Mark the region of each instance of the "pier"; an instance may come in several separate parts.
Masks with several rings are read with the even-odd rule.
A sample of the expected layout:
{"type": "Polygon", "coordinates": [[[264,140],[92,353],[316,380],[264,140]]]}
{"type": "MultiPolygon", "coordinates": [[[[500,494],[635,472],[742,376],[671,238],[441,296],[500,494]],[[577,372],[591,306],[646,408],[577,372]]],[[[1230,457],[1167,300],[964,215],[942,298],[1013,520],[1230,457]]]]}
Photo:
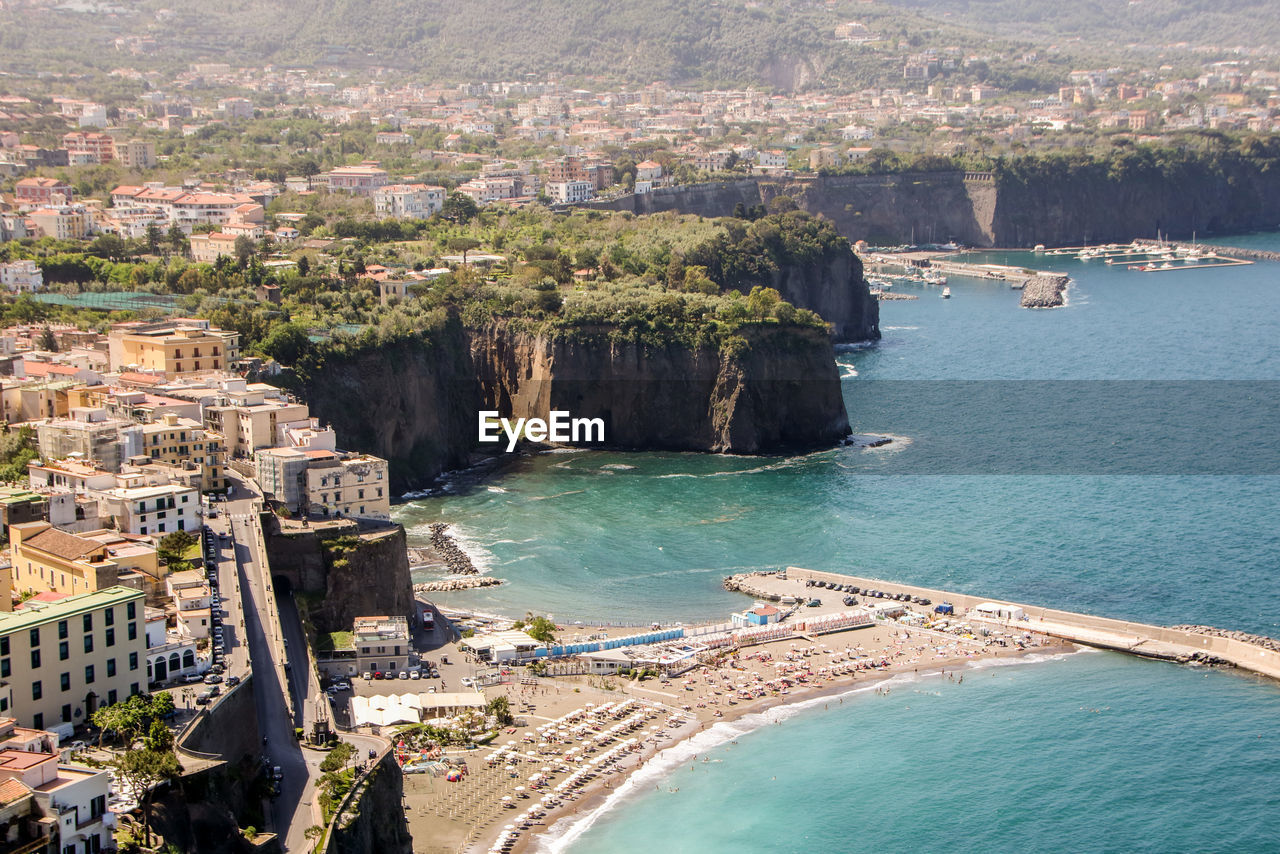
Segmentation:
{"type": "Polygon", "coordinates": [[[1280,680],[1280,645],[1273,639],[1203,626],[1167,627],[1101,617],[858,576],[790,567],[783,573],[760,573],[733,577],[734,587],[761,598],[822,596],[825,590],[808,586],[808,582],[835,583],[931,600],[930,610],[944,602],[953,606],[956,617],[977,626],[998,627],[1009,631],[1041,634],[1088,646],[1122,652],[1143,657],[1179,662],[1230,666],[1280,680]]]}

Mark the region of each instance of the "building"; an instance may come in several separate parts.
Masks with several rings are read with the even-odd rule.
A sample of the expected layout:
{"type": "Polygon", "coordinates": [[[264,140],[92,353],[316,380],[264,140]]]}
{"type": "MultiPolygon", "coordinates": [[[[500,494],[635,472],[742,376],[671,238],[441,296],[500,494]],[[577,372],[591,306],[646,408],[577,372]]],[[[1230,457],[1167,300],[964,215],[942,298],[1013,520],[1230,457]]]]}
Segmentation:
{"type": "Polygon", "coordinates": [[[775,606],[765,603],[757,603],[753,609],[731,615],[731,622],[734,628],[758,626],[779,622],[782,616],[782,611],[775,606]]]}
{"type": "MultiPolygon", "coordinates": [[[[166,580],[168,592],[176,607],[176,615],[179,637],[196,641],[208,639],[212,627],[211,620],[214,599],[212,589],[200,571],[193,570],[169,574],[166,580]]],[[[158,681],[164,677],[158,675],[154,678],[158,681]]]]}
{"type": "Polygon", "coordinates": [[[105,133],[78,131],[65,134],[62,138],[62,147],[67,150],[69,158],[73,159],[78,155],[86,159],[85,163],[107,163],[115,158],[115,145],[113,137],[105,133]]]}
{"type": "Polygon", "coordinates": [[[650,160],[646,160],[636,164],[636,182],[645,181],[656,182],[662,179],[663,175],[663,170],[661,164],[650,160]]]}
{"type": "Polygon", "coordinates": [[[74,190],[70,185],[58,179],[47,177],[29,177],[18,180],[15,184],[14,196],[17,203],[40,206],[52,205],[57,206],[71,204],[74,200],[74,190]]]}
{"type": "Polygon", "coordinates": [[[308,405],[288,400],[280,389],[263,383],[250,384],[243,380],[222,380],[220,389],[211,403],[205,406],[205,427],[223,436],[229,460],[251,456],[260,449],[274,447],[282,444],[283,431],[288,427],[309,420],[308,405]]]}
{"type": "Polygon", "coordinates": [[[377,189],[388,184],[388,173],[375,161],[366,161],[357,166],[340,167],[330,171],[326,176],[330,192],[343,192],[361,196],[372,196],[377,189]]]}
{"type": "Polygon", "coordinates": [[[441,211],[446,191],[441,187],[418,183],[388,185],[377,189],[374,193],[375,211],[378,217],[401,219],[425,219],[441,211]]]}
{"type": "Polygon", "coordinates": [[[117,473],[128,458],[141,453],[142,439],[141,427],[131,422],[108,418],[104,410],[96,409],[78,408],[70,411],[70,417],[51,420],[37,425],[37,443],[42,459],[48,461],[72,459],[94,463],[107,472],[117,473]]]}
{"type": "Polygon", "coordinates": [[[57,820],[46,815],[35,797],[34,790],[17,779],[2,779],[0,783],[0,826],[3,830],[6,851],[40,854],[58,854],[57,820]]]}
{"type": "Polygon", "coordinates": [[[161,575],[156,549],[149,544],[128,539],[113,531],[101,530],[79,535],[60,530],[44,520],[11,525],[9,549],[13,589],[19,592],[49,592],[72,596],[116,586],[126,586],[146,592],[156,590],[161,575]]]}
{"type": "Polygon", "coordinates": [[[244,98],[233,97],[220,100],[217,107],[222,113],[224,118],[231,120],[242,119],[252,119],[254,111],[252,102],[244,98]]]}
{"type": "Polygon", "coordinates": [[[225,489],[227,485],[225,472],[226,450],[222,436],[214,431],[206,430],[200,421],[181,417],[173,413],[166,413],[158,421],[142,425],[143,443],[143,452],[150,460],[174,466],[193,464],[201,468],[201,490],[207,492],[225,489]]]}
{"type": "Polygon", "coordinates": [[[33,292],[43,288],[43,274],[35,261],[23,259],[0,264],[0,285],[11,292],[33,292]]]}
{"type": "Polygon", "coordinates": [[[114,703],[143,689],[145,638],[143,627],[143,592],[118,586],[51,601],[27,600],[19,610],[0,614],[0,713],[15,717],[22,725],[40,729],[60,723],[84,724],[100,705],[114,703]]]}
{"type": "Polygon", "coordinates": [[[354,618],[353,623],[353,642],[355,647],[357,668],[361,672],[394,672],[405,669],[409,666],[411,648],[407,616],[369,616],[354,618]]]}
{"type": "MultiPolygon", "coordinates": [[[[49,506],[47,497],[24,488],[8,485],[0,486],[0,532],[6,539],[10,537],[9,530],[11,525],[42,521],[47,517],[49,506]]],[[[6,603],[0,601],[0,610],[4,609],[6,603]]]]}
{"type": "Polygon", "coordinates": [[[189,239],[191,256],[194,261],[201,263],[216,263],[219,257],[234,257],[237,235],[225,232],[212,232],[203,234],[192,234],[189,239]]]}
{"type": "Polygon", "coordinates": [[[238,333],[225,331],[209,326],[208,322],[179,319],[155,323],[131,322],[115,325],[108,335],[109,364],[113,371],[149,371],[163,374],[168,378],[190,373],[222,370],[239,356],[238,333]]]}
{"type": "Polygon", "coordinates": [[[202,508],[198,489],[179,483],[156,485],[120,486],[96,493],[102,518],[111,517],[120,533],[139,535],[162,535],[176,531],[198,532],[202,524],[202,508]]]}
{"type": "Polygon", "coordinates": [[[139,171],[152,168],[157,165],[156,148],[155,142],[145,140],[133,139],[126,142],[118,143],[115,147],[115,153],[123,167],[139,171]]]}
{"type": "Polygon", "coordinates": [[[83,239],[92,232],[92,219],[89,210],[82,205],[71,205],[69,206],[38,208],[28,213],[27,218],[39,231],[42,236],[51,237],[62,240],[83,239]]]}
{"type": "Polygon", "coordinates": [[[327,518],[355,518],[385,521],[390,519],[390,496],[387,461],[378,457],[319,448],[284,447],[259,450],[255,457],[259,484],[264,491],[294,514],[327,518]]]}
{"type": "Polygon", "coordinates": [[[553,182],[547,183],[547,193],[556,204],[570,204],[584,202],[594,197],[594,183],[584,180],[579,181],[553,182]]]}
{"type": "MultiPolygon", "coordinates": [[[[4,747],[0,752],[0,780],[6,793],[17,794],[17,785],[29,791],[38,808],[40,828],[32,836],[55,839],[53,851],[86,853],[110,850],[114,847],[115,817],[106,807],[110,792],[110,776],[106,770],[59,763],[59,755],[52,750],[37,752],[4,747]]],[[[43,848],[6,848],[6,852],[48,850],[43,848]]]]}

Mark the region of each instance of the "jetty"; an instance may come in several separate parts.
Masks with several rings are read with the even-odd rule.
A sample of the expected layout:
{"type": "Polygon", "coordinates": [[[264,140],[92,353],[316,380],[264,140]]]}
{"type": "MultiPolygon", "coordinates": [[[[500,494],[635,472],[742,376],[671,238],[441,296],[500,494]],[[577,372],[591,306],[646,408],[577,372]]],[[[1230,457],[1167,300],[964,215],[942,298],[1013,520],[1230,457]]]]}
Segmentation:
{"type": "Polygon", "coordinates": [[[413,584],[414,593],[429,593],[448,592],[471,589],[495,586],[502,584],[503,580],[490,576],[467,575],[463,576],[450,576],[432,581],[413,584]]]}
{"type": "Polygon", "coordinates": [[[407,552],[411,570],[426,569],[443,566],[451,575],[477,576],[479,572],[468,555],[457,544],[448,532],[448,526],[444,523],[437,522],[430,525],[430,545],[426,547],[408,547],[407,552]]]}
{"type": "Polygon", "coordinates": [[[958,618],[976,627],[1040,634],[1092,647],[1117,651],[1142,657],[1186,663],[1234,667],[1280,680],[1280,640],[1204,626],[1163,626],[1113,619],[905,584],[875,578],[792,567],[780,572],[756,572],[733,576],[725,580],[726,589],[739,590],[757,598],[775,601],[821,596],[827,584],[857,589],[856,597],[866,597],[868,589],[884,595],[867,597],[870,604],[884,598],[928,601],[930,609],[946,608],[958,618]]]}

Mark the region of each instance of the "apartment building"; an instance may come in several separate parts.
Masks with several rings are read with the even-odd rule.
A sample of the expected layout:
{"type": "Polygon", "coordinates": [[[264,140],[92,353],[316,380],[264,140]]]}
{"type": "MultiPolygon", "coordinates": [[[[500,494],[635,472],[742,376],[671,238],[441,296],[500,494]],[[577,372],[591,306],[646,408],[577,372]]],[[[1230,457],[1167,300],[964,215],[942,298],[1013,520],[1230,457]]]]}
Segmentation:
{"type": "Polygon", "coordinates": [[[202,422],[168,413],[155,422],[142,425],[143,443],[143,452],[153,461],[175,466],[181,466],[188,463],[199,466],[201,471],[201,490],[206,492],[225,489],[227,485],[225,472],[226,450],[222,435],[214,431],[205,429],[202,422]]]}
{"type": "Polygon", "coordinates": [[[155,167],[157,163],[156,148],[155,142],[135,139],[116,144],[115,152],[122,166],[139,171],[155,167]]]}
{"type": "Polygon", "coordinates": [[[23,259],[0,264],[0,285],[10,292],[33,292],[43,287],[43,273],[34,260],[23,259]]]}
{"type": "Polygon", "coordinates": [[[379,217],[401,219],[425,219],[441,211],[445,196],[444,187],[416,183],[387,185],[374,191],[375,212],[379,217]]]}
{"type": "Polygon", "coordinates": [[[70,239],[82,239],[92,232],[92,218],[89,209],[81,205],[38,208],[28,214],[27,219],[36,226],[42,236],[65,240],[70,239]]]}
{"type": "Polygon", "coordinates": [[[22,725],[40,729],[59,723],[83,724],[99,706],[116,702],[142,690],[144,682],[145,633],[143,629],[143,592],[117,586],[52,601],[27,600],[19,610],[0,614],[0,713],[15,717],[22,725]]]}
{"type": "Polygon", "coordinates": [[[15,200],[20,204],[43,206],[48,205],[66,205],[74,201],[74,190],[69,184],[56,178],[44,177],[29,177],[18,180],[15,184],[14,193],[15,200]]]}
{"type": "Polygon", "coordinates": [[[177,320],[157,323],[131,322],[116,325],[108,335],[109,364],[114,371],[148,371],[162,374],[169,379],[185,374],[221,370],[238,357],[238,334],[210,327],[206,321],[177,320]]]}
{"type": "Polygon", "coordinates": [[[128,458],[142,452],[142,432],[140,426],[132,422],[108,418],[105,410],[78,408],[70,411],[70,418],[59,418],[37,425],[37,443],[42,459],[50,461],[72,459],[94,463],[104,471],[117,473],[128,458]]]}
{"type": "Polygon", "coordinates": [[[548,194],[555,203],[562,204],[571,204],[586,201],[594,196],[594,184],[588,181],[580,181],[550,182],[546,185],[548,194]]]}
{"type": "Polygon", "coordinates": [[[178,482],[160,485],[122,486],[96,493],[101,516],[111,518],[121,533],[138,535],[162,535],[180,530],[194,532],[200,530],[203,513],[198,489],[178,482]]]}
{"type": "Polygon", "coordinates": [[[342,517],[385,521],[390,519],[390,496],[387,461],[370,455],[315,448],[270,448],[258,451],[255,457],[258,481],[264,491],[295,514],[333,518],[342,517]]]}
{"type": "Polygon", "coordinates": [[[219,257],[234,257],[237,235],[224,232],[213,232],[202,234],[192,234],[189,239],[191,256],[194,261],[201,263],[216,263],[219,257]]]}
{"type": "Polygon", "coordinates": [[[69,158],[74,158],[78,155],[85,159],[89,163],[107,163],[115,158],[115,145],[113,137],[106,133],[78,131],[65,134],[62,138],[62,147],[67,150],[69,158]]]}
{"type": "Polygon", "coordinates": [[[356,651],[357,670],[362,671],[397,671],[408,667],[410,651],[408,620],[405,616],[364,616],[353,619],[353,640],[356,651]]]}
{"type": "Polygon", "coordinates": [[[249,457],[260,449],[273,447],[280,444],[284,428],[310,420],[307,404],[291,401],[277,388],[261,383],[248,384],[243,380],[227,380],[222,383],[221,391],[205,409],[205,427],[223,436],[228,459],[249,457]]]}
{"type": "Polygon", "coordinates": [[[56,851],[91,854],[112,849],[114,842],[115,818],[107,809],[111,778],[106,770],[59,763],[59,755],[52,750],[34,751],[5,747],[0,749],[0,784],[5,792],[13,794],[29,793],[36,809],[29,811],[39,816],[34,822],[39,829],[30,834],[39,838],[38,847],[4,848],[14,852],[56,851]]]}
{"type": "Polygon", "coordinates": [[[342,192],[360,196],[372,196],[377,189],[386,186],[389,182],[388,173],[375,161],[365,161],[359,165],[342,167],[331,170],[326,176],[329,192],[342,192]]]}

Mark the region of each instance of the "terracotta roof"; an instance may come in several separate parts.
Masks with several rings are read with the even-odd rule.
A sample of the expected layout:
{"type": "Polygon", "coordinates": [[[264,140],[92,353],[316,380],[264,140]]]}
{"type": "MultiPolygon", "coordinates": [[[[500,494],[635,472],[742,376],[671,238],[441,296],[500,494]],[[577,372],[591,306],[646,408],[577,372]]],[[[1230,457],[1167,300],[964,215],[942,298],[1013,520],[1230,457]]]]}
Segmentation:
{"type": "Polygon", "coordinates": [[[156,375],[133,372],[122,372],[119,376],[120,381],[130,383],[142,385],[161,385],[168,381],[163,375],[156,375]]]}
{"type": "Polygon", "coordinates": [[[55,528],[49,528],[32,537],[25,538],[23,542],[43,551],[68,560],[75,560],[102,549],[101,544],[62,531],[55,528]]]}
{"type": "Polygon", "coordinates": [[[66,598],[70,594],[61,593],[54,591],[44,591],[29,598],[32,600],[43,602],[55,602],[66,598]]]}
{"type": "Polygon", "coordinates": [[[0,780],[0,804],[8,805],[32,794],[32,790],[19,780],[11,778],[0,780]]]}

